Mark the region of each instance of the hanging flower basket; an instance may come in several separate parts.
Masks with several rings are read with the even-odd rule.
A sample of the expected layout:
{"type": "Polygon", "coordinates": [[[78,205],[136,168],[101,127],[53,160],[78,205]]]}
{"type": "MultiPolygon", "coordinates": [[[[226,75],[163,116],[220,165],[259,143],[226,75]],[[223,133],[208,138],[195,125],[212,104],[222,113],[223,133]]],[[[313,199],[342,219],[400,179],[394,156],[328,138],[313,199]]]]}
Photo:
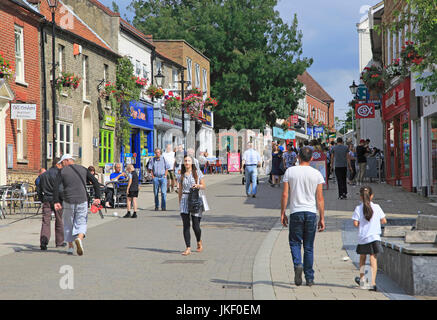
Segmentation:
{"type": "Polygon", "coordinates": [[[63,88],[68,88],[66,89],[71,90],[71,88],[76,89],[77,89],[80,83],[81,79],[77,76],[72,73],[62,72],[60,76],[56,79],[56,87],[59,92],[61,92],[63,88]]]}
{"type": "Polygon", "coordinates": [[[193,89],[189,90],[189,94],[192,95],[196,95],[200,97],[203,95],[202,91],[198,88],[191,88],[193,89]]]}
{"type": "Polygon", "coordinates": [[[208,97],[204,102],[204,107],[210,110],[211,110],[216,107],[217,107],[218,103],[216,99],[211,97],[208,97]]]}
{"type": "Polygon", "coordinates": [[[385,86],[385,85],[382,73],[383,73],[381,68],[375,65],[370,66],[372,67],[368,67],[364,68],[364,70],[361,75],[361,79],[369,90],[370,91],[382,92],[384,90],[385,86]]]}
{"type": "Polygon", "coordinates": [[[164,108],[171,118],[176,114],[180,114],[181,113],[182,103],[181,98],[178,96],[174,96],[174,94],[170,91],[168,95],[165,96],[164,108]]]}
{"type": "Polygon", "coordinates": [[[105,83],[104,88],[99,91],[99,94],[100,98],[105,98],[103,99],[109,100],[110,96],[115,96],[115,94],[117,90],[115,84],[108,81],[108,82],[105,83]]]}
{"type": "Polygon", "coordinates": [[[4,57],[3,52],[0,52],[0,79],[3,78],[8,79],[13,76],[13,71],[11,63],[6,59],[4,57]]]}
{"type": "Polygon", "coordinates": [[[159,99],[163,97],[165,93],[163,89],[159,87],[154,86],[156,85],[150,85],[146,91],[146,93],[150,98],[154,98],[159,99]]]}
{"type": "Polygon", "coordinates": [[[416,48],[413,42],[412,41],[409,41],[405,42],[405,46],[402,47],[401,53],[400,55],[403,63],[407,66],[411,65],[412,64],[419,65],[423,61],[423,57],[421,57],[418,53],[416,48]]]}
{"type": "Polygon", "coordinates": [[[389,65],[384,67],[383,73],[383,77],[385,82],[385,87],[389,87],[394,84],[392,83],[395,79],[406,76],[407,72],[407,71],[404,65],[402,65],[400,59],[394,59],[392,63],[392,64],[389,65]]]}
{"type": "Polygon", "coordinates": [[[191,94],[185,98],[183,104],[186,111],[192,115],[198,115],[203,109],[203,99],[197,95],[195,94],[191,94]]]}
{"type": "Polygon", "coordinates": [[[149,80],[145,78],[137,77],[133,76],[132,78],[135,80],[136,84],[137,87],[142,89],[147,86],[147,81],[149,80]]]}

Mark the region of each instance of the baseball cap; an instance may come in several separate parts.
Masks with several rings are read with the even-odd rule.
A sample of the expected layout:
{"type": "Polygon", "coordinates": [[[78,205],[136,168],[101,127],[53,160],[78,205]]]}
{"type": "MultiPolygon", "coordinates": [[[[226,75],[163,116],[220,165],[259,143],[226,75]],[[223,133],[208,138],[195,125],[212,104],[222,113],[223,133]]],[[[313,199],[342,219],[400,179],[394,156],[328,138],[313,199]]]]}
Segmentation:
{"type": "Polygon", "coordinates": [[[70,159],[74,160],[75,159],[71,156],[73,155],[68,154],[64,154],[59,161],[58,164],[62,163],[62,161],[70,159]]]}
{"type": "Polygon", "coordinates": [[[366,142],[363,138],[362,140],[361,138],[360,143],[365,143],[366,142]]]}

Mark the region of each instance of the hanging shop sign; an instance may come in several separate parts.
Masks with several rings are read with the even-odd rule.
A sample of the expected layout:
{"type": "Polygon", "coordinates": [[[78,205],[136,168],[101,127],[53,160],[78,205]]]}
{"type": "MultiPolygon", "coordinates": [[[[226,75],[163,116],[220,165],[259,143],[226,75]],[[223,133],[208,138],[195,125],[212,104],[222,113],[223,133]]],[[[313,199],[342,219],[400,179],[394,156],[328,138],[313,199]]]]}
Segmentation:
{"type": "Polygon", "coordinates": [[[363,103],[359,104],[356,104],[355,107],[355,117],[358,119],[375,118],[375,104],[373,103],[363,103]]]}
{"type": "Polygon", "coordinates": [[[297,132],[290,130],[285,131],[277,127],[274,127],[273,130],[273,136],[284,140],[291,139],[289,140],[294,140],[297,132]]]}
{"type": "Polygon", "coordinates": [[[105,115],[105,125],[111,127],[115,127],[115,117],[113,116],[105,115]]]}

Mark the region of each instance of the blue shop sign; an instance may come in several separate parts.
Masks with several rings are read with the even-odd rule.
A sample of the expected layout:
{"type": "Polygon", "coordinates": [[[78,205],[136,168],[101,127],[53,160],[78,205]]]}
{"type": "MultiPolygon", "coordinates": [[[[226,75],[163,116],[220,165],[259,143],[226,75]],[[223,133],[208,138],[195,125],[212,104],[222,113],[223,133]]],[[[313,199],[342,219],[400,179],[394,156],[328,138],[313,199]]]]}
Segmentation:
{"type": "Polygon", "coordinates": [[[129,124],[138,127],[149,130],[153,130],[153,106],[146,105],[142,103],[135,101],[131,101],[129,104],[129,112],[130,116],[128,120],[129,124]]]}
{"type": "Polygon", "coordinates": [[[212,126],[212,112],[207,110],[203,110],[204,118],[204,123],[209,126],[212,126]]]}
{"type": "Polygon", "coordinates": [[[307,135],[310,136],[312,135],[313,131],[313,127],[308,126],[307,129],[307,135]]]}
{"type": "Polygon", "coordinates": [[[291,130],[289,130],[285,131],[279,128],[275,127],[273,129],[273,136],[284,140],[294,140],[295,138],[296,132],[291,130]]]}
{"type": "Polygon", "coordinates": [[[323,134],[324,132],[324,127],[322,126],[317,126],[315,127],[314,128],[314,134],[323,134]]]}

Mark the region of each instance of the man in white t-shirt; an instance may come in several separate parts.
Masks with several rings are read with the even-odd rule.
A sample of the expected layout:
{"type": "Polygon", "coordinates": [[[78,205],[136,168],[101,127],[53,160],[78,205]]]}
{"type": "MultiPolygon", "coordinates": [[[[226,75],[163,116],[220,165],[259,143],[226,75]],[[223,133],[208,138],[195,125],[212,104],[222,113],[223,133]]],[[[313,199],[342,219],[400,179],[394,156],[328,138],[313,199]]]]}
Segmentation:
{"type": "Polygon", "coordinates": [[[299,287],[302,283],[302,272],[304,272],[307,286],[312,286],[314,282],[313,257],[313,251],[314,241],[317,229],[320,233],[325,229],[324,214],[324,208],[323,185],[325,182],[321,173],[309,165],[312,159],[313,150],[307,146],[299,149],[299,165],[288,168],[284,175],[283,181],[284,185],[281,204],[281,223],[286,227],[288,223],[288,219],[286,215],[286,209],[289,197],[290,199],[290,205],[289,242],[294,266],[295,276],[295,284],[299,287]],[[317,224],[317,206],[320,214],[319,222],[317,224]],[[301,251],[302,243],[304,251],[303,264],[301,251]]]}
{"type": "Polygon", "coordinates": [[[164,152],[162,156],[163,156],[170,168],[168,171],[167,178],[168,182],[167,187],[167,193],[172,192],[173,192],[174,189],[176,184],[176,179],[174,170],[175,160],[175,153],[172,148],[172,144],[168,144],[166,148],[166,152],[164,152]]]}

